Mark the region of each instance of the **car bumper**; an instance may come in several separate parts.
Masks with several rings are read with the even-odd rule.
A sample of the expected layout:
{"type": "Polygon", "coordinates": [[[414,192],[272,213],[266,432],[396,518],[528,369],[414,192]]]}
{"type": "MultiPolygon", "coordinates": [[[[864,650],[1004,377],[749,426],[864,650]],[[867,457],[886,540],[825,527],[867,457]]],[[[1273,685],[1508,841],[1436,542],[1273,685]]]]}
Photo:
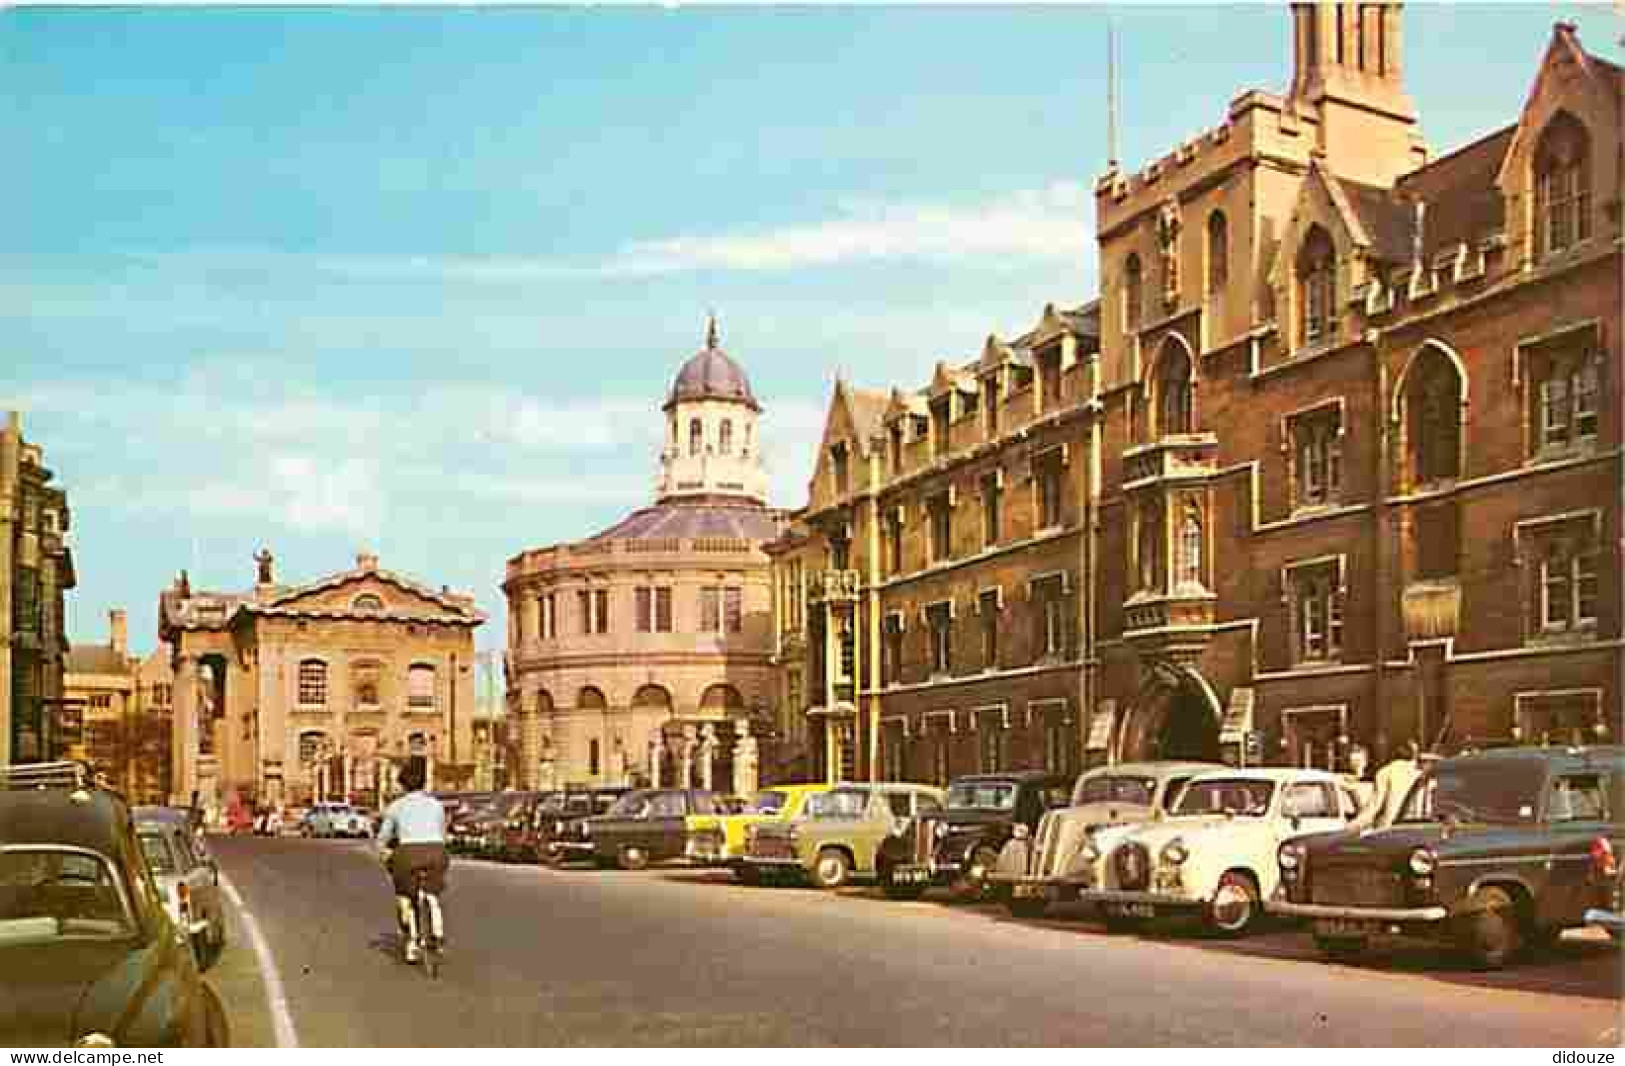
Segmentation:
{"type": "Polygon", "coordinates": [[[1326,921],[1367,922],[1382,924],[1420,924],[1441,922],[1449,916],[1449,910],[1443,906],[1404,908],[1386,908],[1362,906],[1300,903],[1271,899],[1265,904],[1267,912],[1289,917],[1326,921]]]}
{"type": "Polygon", "coordinates": [[[1002,875],[994,874],[989,877],[989,883],[1007,888],[1012,899],[1044,899],[1055,902],[1076,898],[1080,892],[1090,887],[1091,881],[1086,878],[1048,878],[1025,875],[1002,875]]]}
{"type": "Polygon", "coordinates": [[[1206,906],[1206,900],[1147,890],[1136,891],[1130,890],[1089,889],[1080,892],[1079,899],[1094,904],[1108,913],[1126,917],[1153,918],[1165,914],[1188,913],[1206,906]]]}
{"type": "Polygon", "coordinates": [[[1590,909],[1585,912],[1584,918],[1587,924],[1618,932],[1625,931],[1625,914],[1615,911],[1600,909],[1590,909]]]}
{"type": "Polygon", "coordinates": [[[802,862],[795,858],[765,857],[746,855],[740,860],[743,865],[759,869],[784,870],[803,870],[802,862]]]}
{"type": "Polygon", "coordinates": [[[586,859],[594,856],[594,845],[589,841],[556,841],[549,844],[549,851],[556,857],[565,861],[586,859]]]}

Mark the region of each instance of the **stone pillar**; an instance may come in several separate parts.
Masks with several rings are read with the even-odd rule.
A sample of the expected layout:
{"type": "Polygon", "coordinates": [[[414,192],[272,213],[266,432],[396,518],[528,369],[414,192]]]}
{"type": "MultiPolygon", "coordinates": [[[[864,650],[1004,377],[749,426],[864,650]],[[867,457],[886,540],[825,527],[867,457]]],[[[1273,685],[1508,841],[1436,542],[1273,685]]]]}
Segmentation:
{"type": "Polygon", "coordinates": [[[749,797],[759,788],[758,770],[759,756],[758,742],[750,732],[750,723],[748,719],[740,719],[735,722],[736,738],[733,755],[733,790],[736,795],[749,797]]]}
{"type": "Polygon", "coordinates": [[[649,741],[649,782],[651,788],[659,788],[663,786],[662,777],[664,751],[665,753],[663,733],[657,726],[649,741]]]}
{"type": "Polygon", "coordinates": [[[706,723],[700,730],[698,776],[699,780],[698,787],[705,790],[713,789],[714,759],[717,743],[714,724],[706,723]]]}
{"type": "Polygon", "coordinates": [[[539,591],[531,589],[521,592],[521,631],[515,643],[521,647],[538,643],[542,635],[541,618],[541,595],[539,591]]]}
{"type": "Polygon", "coordinates": [[[678,773],[672,787],[689,788],[693,787],[693,775],[697,728],[691,724],[685,724],[683,728],[678,773]]]}
{"type": "Polygon", "coordinates": [[[188,806],[197,783],[198,712],[198,694],[197,658],[191,655],[177,654],[174,658],[174,681],[172,694],[171,749],[171,782],[170,805],[183,807],[188,806]]]}

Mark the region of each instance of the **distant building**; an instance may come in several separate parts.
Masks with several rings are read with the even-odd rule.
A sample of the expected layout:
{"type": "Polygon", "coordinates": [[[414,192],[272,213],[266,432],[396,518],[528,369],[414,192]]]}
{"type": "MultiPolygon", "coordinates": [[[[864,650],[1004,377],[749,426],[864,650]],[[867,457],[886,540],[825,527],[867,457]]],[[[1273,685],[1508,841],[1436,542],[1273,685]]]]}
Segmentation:
{"type": "Polygon", "coordinates": [[[65,630],[65,593],[76,586],[72,557],[67,541],[70,515],[65,490],[52,483],[53,473],[45,467],[42,448],[23,439],[21,414],[11,412],[0,434],[0,765],[55,759],[82,741],[78,719],[63,705],[63,673],[68,646],[65,630]]]}
{"type": "Polygon", "coordinates": [[[64,714],[82,721],[78,742],[64,746],[63,756],[87,761],[134,804],[162,804],[170,801],[169,738],[173,683],[168,646],[163,646],[144,659],[128,653],[126,611],[116,609],[109,611],[109,640],[102,644],[73,644],[69,651],[64,678],[64,714]]]}
{"type": "Polygon", "coordinates": [[[195,793],[203,807],[216,812],[233,802],[300,803],[338,796],[373,805],[397,791],[393,766],[412,753],[428,756],[433,788],[467,788],[474,778],[474,628],[484,621],[471,596],[433,588],[379,566],[376,555],[361,553],[354,568],[300,586],[275,583],[270,554],[260,553],[255,587],[243,593],[194,591],[185,572],[159,599],[159,635],[174,651],[171,799],[185,805],[195,793]]]}
{"type": "Polygon", "coordinates": [[[740,791],[754,790],[772,698],[769,564],[761,545],[778,534],[781,516],[766,505],[767,482],[756,427],[761,409],[742,368],[720,348],[714,320],[703,348],[680,368],[664,406],[666,429],[655,502],[586,540],[523,552],[509,560],[503,589],[508,601],[508,693],[510,731],[518,737],[517,781],[529,789],[612,783],[686,784],[740,791]]]}
{"type": "Polygon", "coordinates": [[[508,775],[510,755],[506,723],[506,698],[500,652],[486,651],[475,653],[475,713],[473,726],[474,774],[472,788],[477,791],[498,791],[511,787],[508,775]]]}

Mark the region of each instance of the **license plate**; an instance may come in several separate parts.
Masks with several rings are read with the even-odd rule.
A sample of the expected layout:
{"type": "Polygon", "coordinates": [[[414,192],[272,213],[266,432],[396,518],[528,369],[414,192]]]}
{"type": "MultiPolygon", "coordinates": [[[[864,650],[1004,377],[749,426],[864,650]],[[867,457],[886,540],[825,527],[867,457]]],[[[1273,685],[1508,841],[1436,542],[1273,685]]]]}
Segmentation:
{"type": "Polygon", "coordinates": [[[1018,883],[1013,886],[1012,894],[1014,898],[1022,899],[1048,898],[1048,887],[1038,883],[1018,883]]]}
{"type": "Polygon", "coordinates": [[[1368,920],[1341,918],[1323,918],[1314,921],[1313,926],[1315,934],[1323,936],[1367,936],[1379,932],[1379,923],[1368,920]]]}
{"type": "Polygon", "coordinates": [[[923,883],[929,880],[930,874],[924,867],[907,866],[895,867],[892,875],[894,882],[905,884],[923,883]]]}
{"type": "Polygon", "coordinates": [[[1115,904],[1112,908],[1113,912],[1121,917],[1148,919],[1155,918],[1155,907],[1148,903],[1131,902],[1115,904]]]}

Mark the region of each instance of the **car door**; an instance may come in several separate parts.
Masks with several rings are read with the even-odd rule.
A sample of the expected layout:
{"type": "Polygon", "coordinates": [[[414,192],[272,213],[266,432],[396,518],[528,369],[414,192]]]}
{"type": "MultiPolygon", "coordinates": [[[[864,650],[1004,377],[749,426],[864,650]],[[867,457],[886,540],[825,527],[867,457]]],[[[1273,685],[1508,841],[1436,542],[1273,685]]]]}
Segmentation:
{"type": "Polygon", "coordinates": [[[637,834],[637,841],[653,860],[669,858],[682,854],[687,816],[694,804],[696,793],[690,790],[657,793],[653,798],[637,834]]]}
{"type": "Polygon", "coordinates": [[[1544,832],[1547,838],[1547,885],[1536,884],[1536,913],[1541,924],[1549,926],[1578,925],[1582,920],[1584,911],[1597,897],[1592,847],[1596,840],[1613,836],[1608,814],[1606,772],[1587,768],[1553,774],[1547,788],[1544,832]]]}
{"type": "Polygon", "coordinates": [[[1276,820],[1278,830],[1275,846],[1288,838],[1342,828],[1345,823],[1343,801],[1336,786],[1330,782],[1319,780],[1305,781],[1290,781],[1285,784],[1280,802],[1280,818],[1276,820]]]}

